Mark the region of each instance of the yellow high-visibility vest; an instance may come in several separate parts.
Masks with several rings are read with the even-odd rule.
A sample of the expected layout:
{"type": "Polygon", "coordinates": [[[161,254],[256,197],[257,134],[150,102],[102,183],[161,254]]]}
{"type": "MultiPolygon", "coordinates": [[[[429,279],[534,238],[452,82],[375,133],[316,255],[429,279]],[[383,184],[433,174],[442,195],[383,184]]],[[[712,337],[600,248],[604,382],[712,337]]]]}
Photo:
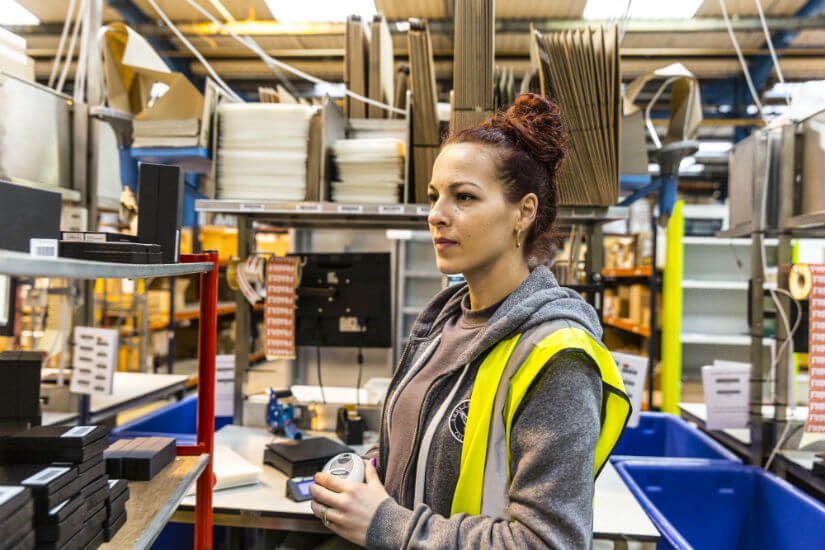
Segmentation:
{"type": "Polygon", "coordinates": [[[521,335],[514,336],[497,344],[480,366],[473,386],[462,448],[459,477],[452,503],[452,514],[462,513],[505,517],[509,500],[506,494],[511,480],[510,459],[510,439],[513,420],[521,402],[539,373],[550,359],[565,351],[582,351],[590,358],[600,374],[603,391],[601,428],[595,451],[594,479],[598,476],[622,433],[630,416],[631,408],[618,368],[609,352],[581,328],[559,328],[539,342],[513,374],[504,372],[521,335]]]}

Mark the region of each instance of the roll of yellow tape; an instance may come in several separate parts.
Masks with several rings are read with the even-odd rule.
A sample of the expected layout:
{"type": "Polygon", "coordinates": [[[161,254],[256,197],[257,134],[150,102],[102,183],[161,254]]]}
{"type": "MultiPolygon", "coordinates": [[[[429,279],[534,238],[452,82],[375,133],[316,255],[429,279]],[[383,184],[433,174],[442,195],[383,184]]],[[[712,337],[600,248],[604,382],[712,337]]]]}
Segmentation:
{"type": "Polygon", "coordinates": [[[792,296],[797,300],[802,300],[807,299],[810,294],[812,287],[812,278],[810,268],[805,264],[796,264],[792,266],[789,278],[789,289],[792,296]]]}
{"type": "Polygon", "coordinates": [[[238,267],[241,262],[241,258],[230,257],[228,261],[226,270],[227,282],[229,287],[234,290],[239,290],[239,286],[237,280],[237,273],[238,267]]]}

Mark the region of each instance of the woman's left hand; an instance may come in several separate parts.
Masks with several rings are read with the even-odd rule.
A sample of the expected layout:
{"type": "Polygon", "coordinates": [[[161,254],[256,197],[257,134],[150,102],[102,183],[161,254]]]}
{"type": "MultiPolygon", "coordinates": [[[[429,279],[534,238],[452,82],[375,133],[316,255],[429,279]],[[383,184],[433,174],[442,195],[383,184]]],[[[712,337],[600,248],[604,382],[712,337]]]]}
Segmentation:
{"type": "Polygon", "coordinates": [[[365,546],[367,531],[375,513],[382,502],[389,497],[371,461],[365,461],[365,484],[342,479],[322,472],[315,475],[315,483],[309,488],[313,498],[311,506],[314,515],[322,520],[326,519],[326,526],[338,535],[358,545],[365,546]]]}

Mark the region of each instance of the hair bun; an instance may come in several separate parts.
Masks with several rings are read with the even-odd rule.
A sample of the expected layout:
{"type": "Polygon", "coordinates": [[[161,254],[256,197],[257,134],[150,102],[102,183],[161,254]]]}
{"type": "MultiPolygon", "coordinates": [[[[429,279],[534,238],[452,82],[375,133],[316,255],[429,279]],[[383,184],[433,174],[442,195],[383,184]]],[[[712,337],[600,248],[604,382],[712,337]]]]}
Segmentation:
{"type": "Polygon", "coordinates": [[[537,94],[531,93],[526,93],[517,97],[516,101],[504,114],[504,124],[526,151],[537,161],[545,165],[550,177],[554,177],[564,156],[567,138],[560,110],[556,104],[537,94]]]}

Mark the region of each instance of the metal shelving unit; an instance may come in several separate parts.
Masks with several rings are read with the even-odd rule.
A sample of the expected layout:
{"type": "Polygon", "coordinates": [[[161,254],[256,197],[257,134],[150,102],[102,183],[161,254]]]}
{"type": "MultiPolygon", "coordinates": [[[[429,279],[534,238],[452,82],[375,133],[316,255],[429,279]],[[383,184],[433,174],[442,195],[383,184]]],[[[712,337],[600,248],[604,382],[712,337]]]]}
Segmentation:
{"type": "MultiPolygon", "coordinates": [[[[148,546],[168,519],[191,481],[197,478],[195,548],[211,548],[212,520],[212,464],[214,428],[215,356],[216,344],[218,272],[218,255],[214,251],[206,254],[181,255],[181,264],[120,264],[59,258],[38,257],[7,250],[0,250],[0,274],[15,276],[69,278],[91,281],[109,278],[146,278],[197,273],[201,275],[201,324],[199,338],[199,370],[197,442],[194,446],[177,446],[177,456],[198,457],[183,480],[187,482],[185,487],[178,483],[166,503],[171,510],[151,514],[145,525],[145,541],[148,546]],[[152,525],[157,527],[156,531],[149,532],[152,525]]],[[[81,395],[79,402],[80,425],[90,422],[90,400],[88,395],[81,395]]],[[[134,532],[131,528],[121,532],[134,532]]]]}
{"type": "MultiPolygon", "coordinates": [[[[244,200],[218,200],[207,199],[195,201],[195,211],[216,214],[231,214],[236,216],[238,231],[238,256],[244,258],[254,251],[254,239],[253,222],[263,222],[286,228],[309,229],[325,229],[334,228],[384,230],[427,230],[428,205],[416,204],[366,204],[323,202],[287,202],[244,200]]],[[[557,218],[561,226],[578,224],[584,226],[588,244],[586,262],[586,271],[591,277],[590,284],[601,285],[601,272],[603,260],[603,250],[601,224],[626,218],[628,214],[628,207],[582,207],[558,207],[557,218]]],[[[251,311],[242,293],[236,292],[236,366],[234,396],[234,424],[243,424],[243,389],[250,363],[250,351],[247,343],[251,322],[251,311]]],[[[411,315],[413,310],[405,307],[401,312],[411,315]]],[[[600,311],[601,305],[599,295],[596,306],[600,311]]]]}

